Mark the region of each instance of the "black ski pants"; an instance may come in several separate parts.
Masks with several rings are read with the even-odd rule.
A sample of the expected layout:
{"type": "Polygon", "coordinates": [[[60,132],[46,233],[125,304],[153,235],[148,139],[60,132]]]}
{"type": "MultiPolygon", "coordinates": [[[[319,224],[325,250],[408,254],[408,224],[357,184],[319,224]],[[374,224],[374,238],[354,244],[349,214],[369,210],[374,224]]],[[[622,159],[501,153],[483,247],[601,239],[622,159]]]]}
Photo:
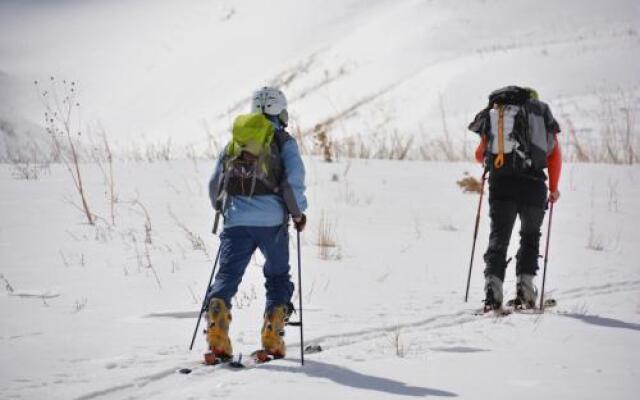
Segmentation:
{"type": "MultiPolygon", "coordinates": [[[[538,192],[543,190],[542,196],[533,196],[538,199],[532,202],[529,196],[523,198],[521,195],[509,195],[510,190],[504,190],[504,188],[496,188],[494,182],[490,182],[489,211],[491,222],[489,243],[484,258],[486,266],[484,276],[493,275],[504,281],[505,273],[507,266],[507,253],[516,217],[520,217],[520,245],[516,257],[516,275],[525,274],[535,275],[538,269],[539,247],[541,235],[541,228],[544,217],[546,205],[546,186],[543,181],[540,186],[536,181],[534,191],[538,192]]],[[[511,190],[517,190],[517,187],[512,187],[511,190]]],[[[522,190],[517,192],[522,195],[522,190]]]]}

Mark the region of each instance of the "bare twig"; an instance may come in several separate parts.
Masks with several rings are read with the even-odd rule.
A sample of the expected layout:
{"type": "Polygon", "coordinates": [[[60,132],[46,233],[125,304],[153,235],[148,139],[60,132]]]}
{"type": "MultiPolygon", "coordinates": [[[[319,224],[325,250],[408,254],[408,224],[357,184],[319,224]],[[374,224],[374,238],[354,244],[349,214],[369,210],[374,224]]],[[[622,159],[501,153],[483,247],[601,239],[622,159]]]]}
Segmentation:
{"type": "Polygon", "coordinates": [[[52,139],[55,152],[60,158],[69,172],[82,204],[82,209],[90,225],[94,225],[95,217],[90,210],[87,195],[84,187],[80,165],[80,159],[78,150],[79,142],[72,135],[79,137],[81,133],[81,128],[74,129],[74,125],[80,126],[76,114],[80,105],[77,99],[76,83],[63,80],[61,89],[54,77],[50,77],[50,89],[41,91],[38,80],[35,84],[39,91],[41,101],[45,108],[45,126],[52,139]],[[65,140],[65,145],[60,141],[59,136],[65,140]],[[62,92],[62,100],[59,96],[60,89],[62,92]]]}
{"type": "Polygon", "coordinates": [[[5,286],[5,290],[6,289],[8,293],[14,293],[14,289],[7,279],[3,274],[0,274],[0,279],[4,282],[5,286]]]}

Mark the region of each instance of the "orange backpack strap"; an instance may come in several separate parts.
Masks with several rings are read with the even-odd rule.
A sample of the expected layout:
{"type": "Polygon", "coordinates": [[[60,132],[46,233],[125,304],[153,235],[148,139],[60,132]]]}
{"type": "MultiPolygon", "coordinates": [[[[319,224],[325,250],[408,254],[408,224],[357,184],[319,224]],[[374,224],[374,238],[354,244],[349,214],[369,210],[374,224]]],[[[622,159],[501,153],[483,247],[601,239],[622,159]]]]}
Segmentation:
{"type": "Polygon", "coordinates": [[[505,105],[498,105],[498,154],[494,161],[494,167],[497,169],[501,168],[504,164],[504,113],[505,105]]]}

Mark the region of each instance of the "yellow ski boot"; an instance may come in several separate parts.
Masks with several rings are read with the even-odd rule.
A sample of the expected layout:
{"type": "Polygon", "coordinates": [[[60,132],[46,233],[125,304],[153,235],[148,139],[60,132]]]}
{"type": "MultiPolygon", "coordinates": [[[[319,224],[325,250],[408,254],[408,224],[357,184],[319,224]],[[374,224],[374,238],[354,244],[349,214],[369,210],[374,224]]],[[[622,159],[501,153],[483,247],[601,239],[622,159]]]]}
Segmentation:
{"type": "Polygon", "coordinates": [[[262,346],[265,352],[275,358],[284,358],[286,351],[286,346],[283,338],[285,333],[285,324],[289,316],[287,305],[282,305],[274,308],[270,312],[265,313],[263,326],[261,332],[261,336],[262,346]]]}
{"type": "Polygon", "coordinates": [[[206,333],[207,340],[210,351],[205,354],[205,364],[216,364],[221,360],[225,360],[231,358],[233,353],[231,343],[228,334],[230,323],[232,319],[231,314],[224,301],[218,298],[211,298],[206,317],[208,326],[206,333]]]}

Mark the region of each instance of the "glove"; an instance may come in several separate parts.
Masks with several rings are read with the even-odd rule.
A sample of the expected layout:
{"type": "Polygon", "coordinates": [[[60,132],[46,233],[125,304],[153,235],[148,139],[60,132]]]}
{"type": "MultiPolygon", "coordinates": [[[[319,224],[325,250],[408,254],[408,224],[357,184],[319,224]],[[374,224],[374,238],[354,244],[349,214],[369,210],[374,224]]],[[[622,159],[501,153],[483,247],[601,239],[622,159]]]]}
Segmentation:
{"type": "Polygon", "coordinates": [[[303,213],[299,217],[295,217],[294,216],[293,221],[295,228],[298,232],[302,232],[304,229],[306,225],[307,219],[305,214],[303,213]]]}

